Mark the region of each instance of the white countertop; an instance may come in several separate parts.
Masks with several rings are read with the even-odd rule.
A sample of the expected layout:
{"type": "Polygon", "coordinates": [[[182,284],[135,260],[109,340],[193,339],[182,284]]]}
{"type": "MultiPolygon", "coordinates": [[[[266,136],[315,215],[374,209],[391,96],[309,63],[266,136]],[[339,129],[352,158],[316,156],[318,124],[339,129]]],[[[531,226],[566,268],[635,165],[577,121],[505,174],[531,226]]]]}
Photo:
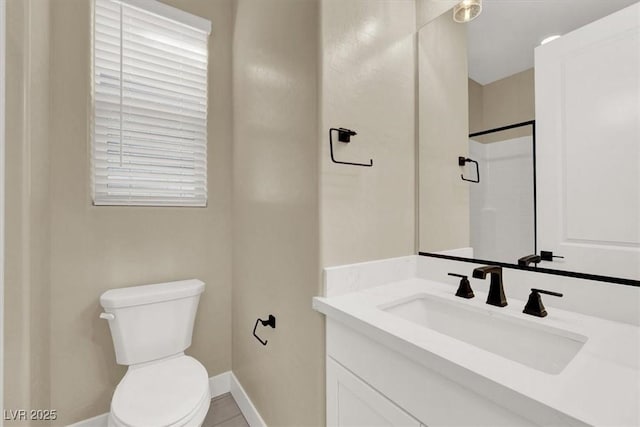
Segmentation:
{"type": "MultiPolygon", "coordinates": [[[[426,353],[446,360],[460,368],[459,374],[480,376],[585,423],[593,425],[632,426],[640,425],[640,327],[553,308],[547,308],[548,317],[539,318],[521,313],[526,301],[510,298],[508,306],[500,308],[485,304],[486,293],[475,291],[476,297],[468,300],[454,297],[455,289],[450,285],[418,278],[412,278],[333,297],[316,297],[313,301],[314,309],[337,321],[378,339],[403,354],[419,358],[426,353]],[[428,294],[471,306],[477,307],[586,336],[587,340],[579,352],[559,374],[549,374],[497,355],[383,311],[377,307],[417,294],[428,294]]],[[[610,301],[602,301],[603,304],[615,304],[610,301]]]]}

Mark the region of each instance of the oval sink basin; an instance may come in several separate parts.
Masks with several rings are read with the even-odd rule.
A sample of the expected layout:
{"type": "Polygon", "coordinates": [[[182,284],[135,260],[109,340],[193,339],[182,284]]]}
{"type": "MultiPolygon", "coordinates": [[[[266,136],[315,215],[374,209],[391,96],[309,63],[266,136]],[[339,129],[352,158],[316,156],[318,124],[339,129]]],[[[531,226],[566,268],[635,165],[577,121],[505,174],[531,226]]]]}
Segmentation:
{"type": "Polygon", "coordinates": [[[381,306],[381,310],[442,334],[543,372],[551,374],[559,374],[575,356],[587,340],[587,336],[534,322],[524,318],[520,319],[488,309],[471,306],[426,294],[420,294],[381,306]]]}

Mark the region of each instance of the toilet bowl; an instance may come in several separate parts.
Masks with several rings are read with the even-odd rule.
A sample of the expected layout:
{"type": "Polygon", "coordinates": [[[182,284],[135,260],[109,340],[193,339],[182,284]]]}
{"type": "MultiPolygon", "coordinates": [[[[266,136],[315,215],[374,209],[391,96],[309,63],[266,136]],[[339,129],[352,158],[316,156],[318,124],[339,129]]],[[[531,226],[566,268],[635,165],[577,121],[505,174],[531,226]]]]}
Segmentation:
{"type": "Polygon", "coordinates": [[[149,426],[168,427],[199,426],[206,416],[211,398],[206,370],[198,361],[188,356],[184,355],[138,367],[131,367],[118,385],[112,398],[109,426],[118,427],[149,426]]]}
{"type": "Polygon", "coordinates": [[[181,281],[109,290],[101,296],[100,301],[105,311],[100,317],[108,320],[116,354],[117,363],[130,367],[116,388],[112,400],[108,423],[110,427],[167,427],[200,426],[208,411],[211,399],[207,371],[198,360],[184,354],[184,350],[190,346],[194,321],[199,298],[204,289],[204,283],[198,280],[181,281]]]}

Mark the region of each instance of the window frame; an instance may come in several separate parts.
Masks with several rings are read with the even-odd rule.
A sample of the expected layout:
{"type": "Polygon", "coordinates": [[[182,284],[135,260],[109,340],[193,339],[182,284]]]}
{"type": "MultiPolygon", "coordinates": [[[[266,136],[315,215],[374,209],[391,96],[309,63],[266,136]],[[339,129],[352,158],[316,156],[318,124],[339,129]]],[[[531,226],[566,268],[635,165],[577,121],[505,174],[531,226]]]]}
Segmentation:
{"type": "MultiPolygon", "coordinates": [[[[93,206],[176,207],[208,207],[208,125],[209,99],[208,95],[209,83],[209,37],[211,33],[211,21],[154,0],[92,0],[91,40],[90,119],[90,191],[93,206]],[[179,173],[163,173],[159,170],[167,168],[159,163],[145,165],[143,172],[134,173],[131,158],[128,167],[109,174],[109,160],[114,153],[109,153],[108,145],[114,141],[96,142],[99,135],[96,130],[99,111],[103,111],[96,107],[98,89],[96,65],[96,37],[97,17],[96,11],[99,2],[106,4],[120,4],[120,62],[116,65],[120,66],[120,94],[119,101],[121,105],[126,97],[123,88],[127,83],[122,70],[124,66],[123,45],[123,11],[126,6],[154,19],[171,21],[169,26],[179,25],[186,27],[185,31],[199,31],[205,40],[203,45],[197,45],[204,50],[204,95],[196,94],[202,98],[203,117],[193,126],[201,128],[193,133],[203,136],[186,145],[186,149],[198,150],[192,152],[193,158],[192,173],[176,178],[179,173]],[[119,187],[121,195],[108,195],[109,180],[113,176],[117,176],[121,182],[119,187]],[[121,180],[131,180],[131,186],[128,190],[121,180]],[[157,175],[157,182],[146,175],[157,175]],[[170,175],[176,180],[168,184],[170,175]],[[156,182],[160,183],[157,188],[152,188],[156,182]],[[98,184],[102,187],[101,191],[97,190],[98,184]],[[192,199],[182,195],[189,194],[192,199]],[[166,195],[159,195],[164,190],[166,195]],[[97,148],[101,144],[106,147],[97,148]]],[[[120,124],[115,132],[119,132],[120,156],[122,168],[122,147],[126,137],[127,129],[122,121],[122,106],[120,111],[120,124]]],[[[167,30],[166,37],[173,42],[179,40],[184,36],[175,30],[172,32],[167,30]]],[[[175,129],[183,131],[184,117],[176,113],[180,127],[175,129]]],[[[165,141],[154,142],[153,138],[141,144],[165,143],[165,141]]],[[[134,115],[137,107],[130,106],[129,116],[134,115]]],[[[179,64],[183,69],[178,55],[174,62],[179,64]]],[[[151,86],[152,90],[161,90],[160,86],[151,86]]],[[[150,120],[161,120],[164,118],[156,116],[150,120]]],[[[165,133],[175,130],[165,127],[165,133]]],[[[138,84],[131,79],[129,86],[138,84]]],[[[126,145],[136,145],[129,140],[126,145]]],[[[183,142],[171,144],[183,146],[183,142]]],[[[173,111],[162,111],[170,115],[173,111]]],[[[177,156],[182,156],[183,152],[179,151],[177,156]]],[[[144,150],[154,150],[146,146],[144,150]]],[[[126,153],[131,157],[131,150],[126,153]]],[[[147,131],[151,135],[152,129],[147,131]]]]}

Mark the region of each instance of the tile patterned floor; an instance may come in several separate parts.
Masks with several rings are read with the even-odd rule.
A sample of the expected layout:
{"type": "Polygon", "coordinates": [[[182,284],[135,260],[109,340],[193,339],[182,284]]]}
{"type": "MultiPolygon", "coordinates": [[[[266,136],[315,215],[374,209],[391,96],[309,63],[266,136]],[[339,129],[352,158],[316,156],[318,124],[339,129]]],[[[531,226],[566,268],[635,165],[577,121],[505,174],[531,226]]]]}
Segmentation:
{"type": "Polygon", "coordinates": [[[209,411],[201,427],[249,427],[247,422],[243,415],[242,415],[238,406],[230,393],[227,393],[212,399],[209,411]]]}

